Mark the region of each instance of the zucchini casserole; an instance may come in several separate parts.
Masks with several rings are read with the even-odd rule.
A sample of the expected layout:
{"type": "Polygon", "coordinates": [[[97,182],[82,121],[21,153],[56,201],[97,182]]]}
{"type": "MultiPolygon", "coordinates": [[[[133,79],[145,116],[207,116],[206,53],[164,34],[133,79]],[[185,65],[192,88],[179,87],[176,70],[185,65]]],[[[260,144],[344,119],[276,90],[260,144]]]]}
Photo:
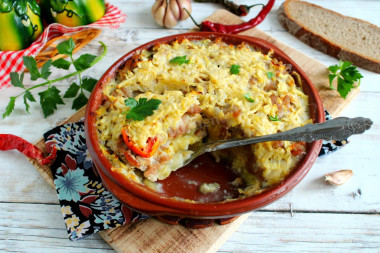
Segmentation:
{"type": "MultiPolygon", "coordinates": [[[[118,75],[103,87],[103,103],[96,112],[98,135],[102,151],[112,164],[112,169],[137,182],[152,186],[156,181],[166,179],[171,172],[177,170],[192,153],[191,145],[198,142],[205,142],[220,139],[253,137],[280,132],[311,123],[308,98],[303,92],[295,72],[290,73],[289,67],[272,57],[272,51],[264,54],[248,44],[232,45],[224,43],[221,39],[211,40],[190,40],[185,39],[167,44],[158,44],[150,49],[139,52],[133,59],[133,63],[119,71],[118,75]]],[[[243,181],[239,190],[241,196],[248,196],[259,193],[263,189],[281,182],[296,165],[306,151],[306,144],[286,141],[273,141],[213,152],[216,162],[224,161],[236,173],[238,181],[243,181]]]]}

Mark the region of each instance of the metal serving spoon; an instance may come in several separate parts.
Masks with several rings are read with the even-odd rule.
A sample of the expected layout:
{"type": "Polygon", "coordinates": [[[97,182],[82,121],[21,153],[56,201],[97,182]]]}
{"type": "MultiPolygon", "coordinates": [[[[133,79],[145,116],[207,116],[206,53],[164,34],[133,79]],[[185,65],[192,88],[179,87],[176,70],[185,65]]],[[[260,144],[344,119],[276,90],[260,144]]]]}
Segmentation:
{"type": "Polygon", "coordinates": [[[195,152],[184,162],[184,166],[191,162],[197,157],[207,152],[211,152],[224,149],[251,144],[270,141],[278,141],[282,140],[291,141],[296,141],[311,142],[317,140],[342,140],[347,138],[352,135],[360,134],[369,129],[373,123],[370,119],[361,117],[353,118],[340,117],[330,120],[328,120],[322,123],[313,124],[309,124],[302,127],[298,127],[290,130],[274,134],[242,139],[235,139],[219,140],[207,143],[199,143],[193,144],[189,149],[195,152]]]}

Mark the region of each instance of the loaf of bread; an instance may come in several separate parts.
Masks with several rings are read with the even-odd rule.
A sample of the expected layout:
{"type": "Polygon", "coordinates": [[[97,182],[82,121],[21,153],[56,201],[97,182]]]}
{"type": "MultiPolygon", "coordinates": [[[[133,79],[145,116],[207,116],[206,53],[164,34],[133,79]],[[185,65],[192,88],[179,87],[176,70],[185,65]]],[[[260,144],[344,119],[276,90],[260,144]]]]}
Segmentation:
{"type": "Polygon", "coordinates": [[[281,6],[278,12],[278,19],[282,26],[292,34],[308,45],[320,51],[343,60],[352,62],[355,65],[380,74],[380,28],[366,21],[354,18],[348,17],[313,4],[296,0],[287,0],[281,6]]]}

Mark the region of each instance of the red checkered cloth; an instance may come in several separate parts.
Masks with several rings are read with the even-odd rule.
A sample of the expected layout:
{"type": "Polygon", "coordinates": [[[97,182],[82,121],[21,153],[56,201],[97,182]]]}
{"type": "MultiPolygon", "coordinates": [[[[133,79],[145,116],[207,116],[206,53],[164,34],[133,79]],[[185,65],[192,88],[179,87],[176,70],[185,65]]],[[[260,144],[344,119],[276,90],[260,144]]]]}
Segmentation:
{"type": "Polygon", "coordinates": [[[44,31],[38,39],[34,42],[27,48],[23,50],[17,51],[0,51],[0,89],[3,87],[10,87],[10,72],[16,72],[23,71],[25,68],[23,64],[23,56],[36,56],[40,51],[43,47],[47,41],[56,37],[61,36],[67,33],[71,33],[81,31],[85,29],[92,28],[99,28],[99,29],[107,27],[112,28],[118,28],[125,20],[126,15],[122,11],[112,4],[106,3],[106,12],[104,16],[100,19],[94,23],[84,26],[73,27],[69,27],[56,23],[50,24],[44,31]]]}

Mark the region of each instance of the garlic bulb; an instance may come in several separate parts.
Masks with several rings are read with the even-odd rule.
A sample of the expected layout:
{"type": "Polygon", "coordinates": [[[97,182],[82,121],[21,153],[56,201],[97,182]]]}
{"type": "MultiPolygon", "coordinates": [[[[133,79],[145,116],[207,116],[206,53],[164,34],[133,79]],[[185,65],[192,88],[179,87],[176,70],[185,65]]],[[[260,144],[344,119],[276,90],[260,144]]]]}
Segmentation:
{"type": "Polygon", "coordinates": [[[184,9],[185,7],[191,14],[191,4],[190,0],[157,0],[152,7],[151,11],[154,18],[157,24],[170,28],[175,26],[179,20],[184,20],[189,17],[187,13],[184,9]]]}

